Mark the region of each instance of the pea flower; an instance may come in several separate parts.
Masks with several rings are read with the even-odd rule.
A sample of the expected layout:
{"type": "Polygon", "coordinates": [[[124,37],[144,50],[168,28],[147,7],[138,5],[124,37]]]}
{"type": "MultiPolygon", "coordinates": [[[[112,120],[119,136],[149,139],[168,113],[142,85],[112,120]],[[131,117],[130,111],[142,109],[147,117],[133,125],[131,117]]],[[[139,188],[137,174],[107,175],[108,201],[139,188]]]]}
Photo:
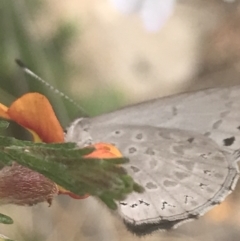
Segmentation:
{"type": "MultiPolygon", "coordinates": [[[[46,201],[50,204],[55,195],[63,194],[68,195],[74,198],[79,199],[87,198],[90,195],[79,196],[63,188],[41,174],[14,162],[11,166],[5,166],[0,171],[0,204],[34,205],[35,204],[46,201]]],[[[9,108],[0,103],[0,117],[8,120],[13,121],[27,129],[32,134],[34,142],[56,143],[60,143],[64,142],[64,133],[51,105],[45,96],[38,93],[28,93],[13,102],[9,108]]],[[[121,156],[120,152],[114,147],[107,144],[99,143],[94,145],[95,151],[84,157],[88,158],[92,157],[107,158],[117,157],[121,156]]]]}
{"type": "Polygon", "coordinates": [[[175,1],[176,0],[111,0],[111,1],[115,6],[118,10],[125,14],[138,13],[140,16],[144,24],[145,28],[149,31],[153,32],[157,31],[162,27],[173,12],[175,1]]]}

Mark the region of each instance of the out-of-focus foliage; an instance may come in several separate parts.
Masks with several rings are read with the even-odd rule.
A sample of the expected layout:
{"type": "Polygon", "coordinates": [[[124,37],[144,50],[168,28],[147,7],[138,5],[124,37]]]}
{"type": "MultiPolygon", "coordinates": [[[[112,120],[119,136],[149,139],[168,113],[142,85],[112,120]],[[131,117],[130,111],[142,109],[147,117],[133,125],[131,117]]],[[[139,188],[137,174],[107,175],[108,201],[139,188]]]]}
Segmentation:
{"type": "MultiPolygon", "coordinates": [[[[53,104],[59,117],[65,126],[69,122],[72,111],[76,112],[71,104],[65,103],[58,95],[53,95],[47,88],[30,77],[26,77],[17,67],[14,61],[15,58],[20,58],[37,73],[45,77],[50,81],[57,81],[53,85],[61,89],[66,89],[67,81],[73,71],[77,71],[73,63],[69,62],[66,56],[67,50],[77,31],[77,29],[73,23],[61,21],[54,29],[51,35],[44,35],[39,29],[37,18],[47,10],[44,7],[44,1],[34,0],[23,0],[19,1],[7,0],[2,0],[0,4],[0,81],[0,88],[1,102],[7,104],[11,102],[16,98],[25,93],[31,91],[35,91],[46,94],[53,104]]],[[[19,128],[14,128],[10,129],[15,132],[19,132],[19,128]]],[[[20,132],[18,136],[22,136],[22,132],[20,132]]]]}
{"type": "Polygon", "coordinates": [[[15,241],[11,239],[10,239],[3,235],[0,235],[0,241],[15,241]]]}

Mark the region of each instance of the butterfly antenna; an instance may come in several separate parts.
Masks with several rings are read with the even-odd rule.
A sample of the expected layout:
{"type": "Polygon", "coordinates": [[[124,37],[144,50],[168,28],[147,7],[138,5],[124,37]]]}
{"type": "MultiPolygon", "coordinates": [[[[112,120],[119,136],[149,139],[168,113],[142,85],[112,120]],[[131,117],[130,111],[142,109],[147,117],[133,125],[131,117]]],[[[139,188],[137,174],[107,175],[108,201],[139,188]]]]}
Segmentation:
{"type": "Polygon", "coordinates": [[[69,102],[79,109],[83,115],[88,116],[85,110],[72,99],[62,92],[60,91],[56,88],[40,77],[28,68],[21,60],[17,59],[15,61],[20,68],[28,75],[32,77],[43,84],[51,90],[62,97],[69,102]]]}

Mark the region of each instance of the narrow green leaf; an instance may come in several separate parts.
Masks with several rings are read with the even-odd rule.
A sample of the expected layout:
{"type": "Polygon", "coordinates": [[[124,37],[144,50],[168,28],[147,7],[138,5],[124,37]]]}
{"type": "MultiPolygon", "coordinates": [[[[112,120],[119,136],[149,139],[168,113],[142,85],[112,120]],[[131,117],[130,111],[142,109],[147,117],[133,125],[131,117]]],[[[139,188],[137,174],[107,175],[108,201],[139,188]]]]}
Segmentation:
{"type": "Polygon", "coordinates": [[[9,125],[9,122],[8,122],[4,120],[0,120],[0,130],[3,129],[7,129],[9,125]]]}
{"type": "Polygon", "coordinates": [[[26,141],[20,141],[10,137],[0,137],[0,164],[9,165],[14,161],[22,165],[40,173],[47,177],[59,185],[76,194],[81,196],[87,193],[93,196],[99,197],[110,208],[115,209],[116,207],[114,200],[122,200],[128,194],[134,191],[138,192],[142,192],[143,188],[134,181],[126,172],[126,171],[122,165],[128,162],[128,159],[124,158],[114,158],[110,159],[96,158],[86,158],[85,155],[89,154],[95,149],[91,148],[86,148],[80,149],[73,143],[50,144],[38,143],[34,143],[26,141]]]}
{"type": "Polygon", "coordinates": [[[13,224],[13,222],[12,218],[6,215],[0,213],[0,223],[7,224],[13,224]]]}

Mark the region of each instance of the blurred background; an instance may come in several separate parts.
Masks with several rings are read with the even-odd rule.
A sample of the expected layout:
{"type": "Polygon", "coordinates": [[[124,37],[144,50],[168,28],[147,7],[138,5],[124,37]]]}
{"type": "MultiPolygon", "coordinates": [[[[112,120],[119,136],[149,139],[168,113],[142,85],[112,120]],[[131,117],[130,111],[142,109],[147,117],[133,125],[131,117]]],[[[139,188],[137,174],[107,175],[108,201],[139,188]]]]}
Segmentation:
{"type": "MultiPolygon", "coordinates": [[[[20,58],[36,73],[58,89],[67,94],[83,107],[92,116],[127,104],[195,89],[234,84],[240,82],[240,1],[220,0],[177,0],[172,14],[158,31],[152,33],[146,29],[138,14],[125,15],[118,11],[109,0],[73,0],[69,1],[45,0],[0,0],[0,89],[1,103],[8,105],[24,93],[37,91],[47,96],[50,100],[63,127],[65,127],[80,114],[78,109],[30,77],[24,75],[14,62],[14,58],[20,58]]],[[[67,197],[59,196],[50,208],[44,203],[33,207],[1,206],[0,212],[11,216],[16,222],[12,225],[1,225],[1,233],[18,240],[51,241],[104,241],[141,240],[128,232],[120,220],[100,203],[92,198],[81,200],[72,200],[67,197]]],[[[199,220],[185,224],[170,232],[158,232],[140,239],[146,241],[162,240],[175,241],[187,240],[206,241],[236,241],[240,239],[240,209],[239,186],[236,191],[224,202],[199,220]]],[[[23,129],[11,123],[8,133],[22,139],[27,138],[23,129]]]]}

